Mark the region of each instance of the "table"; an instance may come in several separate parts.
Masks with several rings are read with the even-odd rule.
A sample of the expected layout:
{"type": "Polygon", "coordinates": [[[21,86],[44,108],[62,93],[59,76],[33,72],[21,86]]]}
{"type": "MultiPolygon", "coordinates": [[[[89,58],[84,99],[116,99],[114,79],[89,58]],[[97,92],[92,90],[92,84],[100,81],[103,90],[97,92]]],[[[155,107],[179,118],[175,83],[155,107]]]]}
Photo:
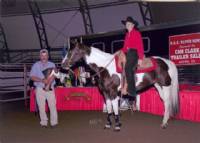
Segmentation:
{"type": "MultiPolygon", "coordinates": [[[[58,87],[59,88],[55,88],[56,102],[57,102],[56,107],[57,105],[57,110],[102,110],[103,106],[103,98],[96,87],[72,87],[68,88],[58,87]]],[[[35,111],[37,106],[36,105],[35,98],[35,94],[34,90],[31,91],[30,100],[30,111],[35,111]]]]}

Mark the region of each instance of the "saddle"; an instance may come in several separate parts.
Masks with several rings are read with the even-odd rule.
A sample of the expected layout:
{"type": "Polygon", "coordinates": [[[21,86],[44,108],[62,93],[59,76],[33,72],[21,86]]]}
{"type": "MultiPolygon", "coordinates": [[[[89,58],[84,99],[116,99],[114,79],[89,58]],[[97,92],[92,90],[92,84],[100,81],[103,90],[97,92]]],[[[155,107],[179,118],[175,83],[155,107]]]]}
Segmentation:
{"type": "MultiPolygon", "coordinates": [[[[156,60],[154,58],[150,57],[151,58],[144,58],[139,66],[139,63],[137,67],[136,73],[143,73],[152,71],[156,69],[157,65],[156,60]]],[[[121,60],[119,54],[116,54],[115,57],[116,70],[118,73],[122,73],[123,70],[121,66],[120,67],[121,60]]]]}

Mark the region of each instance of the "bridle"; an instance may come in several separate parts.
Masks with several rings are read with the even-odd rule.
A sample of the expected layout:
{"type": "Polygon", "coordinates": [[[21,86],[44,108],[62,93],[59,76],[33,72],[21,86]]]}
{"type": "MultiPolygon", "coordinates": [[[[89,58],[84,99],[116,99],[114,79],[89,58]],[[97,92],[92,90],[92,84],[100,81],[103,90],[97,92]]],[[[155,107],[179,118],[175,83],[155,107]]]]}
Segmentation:
{"type": "Polygon", "coordinates": [[[75,54],[73,52],[72,55],[69,57],[66,67],[70,69],[70,63],[75,54]]]}

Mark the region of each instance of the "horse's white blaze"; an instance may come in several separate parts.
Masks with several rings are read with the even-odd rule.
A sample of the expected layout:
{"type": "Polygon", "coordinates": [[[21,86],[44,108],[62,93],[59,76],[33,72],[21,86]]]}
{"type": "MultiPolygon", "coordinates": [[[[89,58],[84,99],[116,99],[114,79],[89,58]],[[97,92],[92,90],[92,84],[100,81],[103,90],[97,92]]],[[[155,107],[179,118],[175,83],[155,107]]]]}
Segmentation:
{"type": "Polygon", "coordinates": [[[63,64],[67,59],[68,55],[68,51],[67,53],[63,59],[61,63],[63,64]]]}

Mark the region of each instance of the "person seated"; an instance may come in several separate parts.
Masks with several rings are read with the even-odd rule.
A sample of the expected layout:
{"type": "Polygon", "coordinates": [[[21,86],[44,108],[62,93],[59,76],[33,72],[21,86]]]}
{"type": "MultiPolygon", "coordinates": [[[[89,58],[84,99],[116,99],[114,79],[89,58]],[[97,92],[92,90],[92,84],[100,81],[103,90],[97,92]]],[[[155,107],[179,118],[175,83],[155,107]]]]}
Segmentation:
{"type": "Polygon", "coordinates": [[[144,51],[142,38],[140,32],[137,30],[138,22],[131,17],[130,16],[125,19],[127,20],[123,20],[120,22],[125,25],[127,32],[125,36],[124,45],[122,49],[121,49],[119,53],[120,63],[125,69],[125,77],[126,77],[124,85],[122,87],[121,91],[123,95],[127,95],[128,94],[129,96],[136,97],[135,75],[135,72],[138,64],[141,64],[142,60],[144,57],[144,51]]]}

